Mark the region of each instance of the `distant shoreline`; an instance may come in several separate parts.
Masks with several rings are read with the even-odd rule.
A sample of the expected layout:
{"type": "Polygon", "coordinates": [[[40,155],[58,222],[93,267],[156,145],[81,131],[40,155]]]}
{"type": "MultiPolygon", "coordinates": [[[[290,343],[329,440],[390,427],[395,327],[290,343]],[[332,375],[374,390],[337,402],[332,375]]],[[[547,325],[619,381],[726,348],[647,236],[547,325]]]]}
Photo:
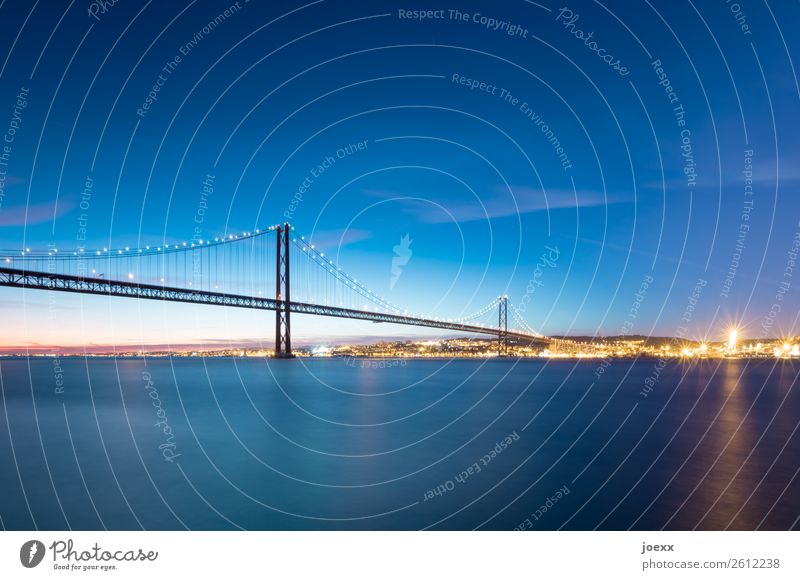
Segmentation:
{"type": "MultiPolygon", "coordinates": [[[[521,360],[557,362],[561,361],[582,362],[593,362],[610,359],[631,361],[638,360],[673,360],[681,362],[713,361],[722,360],[794,360],[790,357],[779,357],[764,355],[685,357],[679,356],[660,357],[650,354],[640,355],[598,356],[560,356],[556,357],[536,356],[465,356],[461,355],[445,356],[389,356],[355,355],[315,356],[300,355],[294,358],[301,360],[338,360],[345,361],[349,359],[382,361],[431,360],[521,360]]],[[[89,354],[0,354],[0,360],[29,359],[57,360],[64,359],[124,359],[128,360],[161,359],[225,359],[248,360],[284,360],[272,356],[222,355],[207,354],[190,356],[176,353],[172,354],[123,354],[91,353],[89,354]]]]}

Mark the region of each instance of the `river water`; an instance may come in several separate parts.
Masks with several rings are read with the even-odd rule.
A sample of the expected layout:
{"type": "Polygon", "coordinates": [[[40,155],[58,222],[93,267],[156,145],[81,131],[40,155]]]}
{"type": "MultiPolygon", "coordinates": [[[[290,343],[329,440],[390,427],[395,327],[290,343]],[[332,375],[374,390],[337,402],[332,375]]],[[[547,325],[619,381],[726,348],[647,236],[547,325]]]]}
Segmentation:
{"type": "Polygon", "coordinates": [[[710,360],[691,363],[623,360],[574,362],[512,359],[372,361],[348,359],[210,359],[1,358],[0,461],[0,522],[5,529],[580,529],[797,529],[800,515],[800,395],[795,384],[800,368],[789,361],[710,360]]]}

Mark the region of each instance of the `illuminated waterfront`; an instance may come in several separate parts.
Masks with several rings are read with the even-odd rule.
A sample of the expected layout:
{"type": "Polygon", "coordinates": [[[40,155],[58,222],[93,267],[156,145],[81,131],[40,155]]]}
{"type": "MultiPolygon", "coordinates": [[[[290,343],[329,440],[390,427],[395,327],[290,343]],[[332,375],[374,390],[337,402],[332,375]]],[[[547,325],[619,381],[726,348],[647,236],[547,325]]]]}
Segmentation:
{"type": "MultiPolygon", "coordinates": [[[[738,340],[738,336],[723,342],[692,341],[667,337],[636,337],[610,337],[594,339],[581,337],[556,339],[549,344],[531,345],[510,341],[507,356],[514,358],[556,358],[571,359],[652,357],[673,359],[712,358],[800,358],[800,336],[776,339],[738,340]]],[[[320,358],[337,357],[370,358],[489,358],[498,356],[497,340],[480,338],[450,338],[438,339],[387,341],[364,344],[344,344],[300,346],[295,349],[295,356],[320,358]]],[[[42,355],[30,355],[21,350],[0,356],[33,356],[62,357],[77,356],[100,357],[198,357],[267,358],[273,355],[272,349],[247,347],[221,349],[179,348],[166,350],[150,349],[103,351],[83,353],[49,353],[42,355]]]]}

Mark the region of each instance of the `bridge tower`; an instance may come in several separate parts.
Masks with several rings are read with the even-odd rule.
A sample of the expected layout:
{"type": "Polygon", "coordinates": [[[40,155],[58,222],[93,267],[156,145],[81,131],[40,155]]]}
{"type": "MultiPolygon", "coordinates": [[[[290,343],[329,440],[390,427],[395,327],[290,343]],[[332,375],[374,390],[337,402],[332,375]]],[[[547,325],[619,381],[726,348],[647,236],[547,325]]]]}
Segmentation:
{"type": "Polygon", "coordinates": [[[500,298],[498,305],[499,309],[498,314],[498,356],[508,356],[508,322],[507,318],[508,310],[508,297],[505,295],[500,298]]]}
{"type": "Polygon", "coordinates": [[[293,358],[291,346],[290,303],[290,226],[288,222],[281,226],[277,226],[276,286],[276,299],[277,305],[275,317],[275,358],[293,358]]]}

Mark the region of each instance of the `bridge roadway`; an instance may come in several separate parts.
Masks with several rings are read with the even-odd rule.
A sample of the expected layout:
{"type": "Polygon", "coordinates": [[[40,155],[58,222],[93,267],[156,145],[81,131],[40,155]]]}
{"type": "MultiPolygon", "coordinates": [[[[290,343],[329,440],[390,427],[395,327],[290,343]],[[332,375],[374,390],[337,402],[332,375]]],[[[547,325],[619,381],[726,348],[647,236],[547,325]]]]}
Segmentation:
{"type": "MultiPolygon", "coordinates": [[[[132,298],[136,298],[277,311],[280,303],[276,299],[198,290],[169,287],[125,281],[119,281],[16,269],[0,267],[0,286],[132,298]]],[[[427,327],[520,339],[533,342],[548,342],[543,338],[535,335],[474,325],[386,313],[374,312],[331,306],[289,301],[289,311],[296,313],[372,321],[378,323],[388,323],[427,327]]]]}

